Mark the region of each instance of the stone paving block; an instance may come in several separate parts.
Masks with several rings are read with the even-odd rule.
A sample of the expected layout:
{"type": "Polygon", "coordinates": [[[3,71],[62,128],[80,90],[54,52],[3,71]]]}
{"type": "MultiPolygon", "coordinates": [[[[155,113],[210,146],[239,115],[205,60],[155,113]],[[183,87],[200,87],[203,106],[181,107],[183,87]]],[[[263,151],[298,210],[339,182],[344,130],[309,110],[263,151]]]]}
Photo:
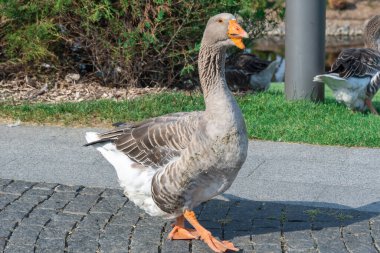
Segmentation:
{"type": "Polygon", "coordinates": [[[109,188],[105,189],[101,196],[103,197],[107,197],[118,196],[125,197],[125,196],[122,190],[116,189],[107,189],[109,188]]]}
{"type": "Polygon", "coordinates": [[[33,253],[34,251],[33,247],[23,246],[11,244],[10,244],[5,248],[4,253],[33,253]]]}
{"type": "Polygon", "coordinates": [[[40,206],[40,208],[57,210],[60,209],[64,208],[65,205],[73,199],[74,199],[75,195],[75,192],[56,192],[47,200],[43,202],[40,206]]]}
{"type": "Polygon", "coordinates": [[[90,229],[84,229],[78,228],[80,229],[77,229],[69,236],[68,241],[68,252],[76,252],[80,253],[91,252],[100,252],[100,246],[99,242],[100,230],[90,229]]]}
{"type": "Polygon", "coordinates": [[[222,225],[226,224],[232,220],[227,216],[228,210],[230,206],[233,203],[226,201],[216,200],[212,200],[212,201],[205,203],[204,207],[200,214],[198,216],[198,220],[202,226],[203,226],[207,229],[221,229],[222,225]]]}
{"type": "Polygon", "coordinates": [[[99,195],[106,189],[102,188],[96,188],[86,187],[82,189],[80,193],[82,195],[99,195]]]}
{"type": "Polygon", "coordinates": [[[45,227],[41,232],[39,238],[41,239],[45,239],[49,240],[54,239],[61,239],[65,238],[66,235],[69,230],[68,229],[60,228],[53,228],[45,227]]]}
{"type": "Polygon", "coordinates": [[[312,227],[312,223],[308,221],[298,220],[286,220],[283,225],[285,233],[286,232],[288,232],[302,230],[310,230],[312,227]]]}
{"type": "Polygon", "coordinates": [[[32,202],[25,202],[20,200],[22,199],[20,199],[15,202],[14,202],[9,206],[8,207],[9,209],[16,210],[27,213],[32,210],[32,208],[37,204],[32,202]]]}
{"type": "Polygon", "coordinates": [[[16,221],[4,220],[0,220],[0,238],[4,237],[6,238],[14,228],[15,227],[17,223],[16,221]]]}
{"type": "Polygon", "coordinates": [[[309,207],[293,205],[288,205],[287,207],[286,205],[285,212],[286,220],[290,222],[306,222],[310,221],[311,218],[308,212],[311,208],[309,207]]]}
{"type": "MultiPolygon", "coordinates": [[[[131,231],[132,227],[128,228],[124,226],[110,225],[111,226],[107,226],[105,230],[101,232],[99,240],[100,248],[100,252],[128,252],[128,249],[131,231]]],[[[142,240],[146,237],[142,237],[138,240],[142,242],[142,240]]],[[[131,252],[136,252],[131,249],[130,253],[131,252]]],[[[157,251],[153,251],[151,252],[155,252],[157,251]]]]}
{"type": "Polygon", "coordinates": [[[8,209],[9,205],[6,209],[1,212],[0,213],[0,220],[7,220],[11,221],[20,222],[25,216],[28,212],[15,210],[9,208],[8,209]]]}
{"type": "Polygon", "coordinates": [[[161,250],[162,253],[189,253],[189,247],[190,241],[188,240],[170,240],[166,239],[167,235],[163,238],[163,242],[161,250]]]}
{"type": "Polygon", "coordinates": [[[134,249],[129,250],[128,247],[128,241],[123,241],[119,240],[115,242],[109,241],[103,241],[100,246],[100,252],[105,253],[109,253],[107,252],[114,253],[139,253],[158,252],[156,251],[151,251],[143,249],[142,251],[136,252],[132,250],[134,249]]]}
{"type": "Polygon", "coordinates": [[[368,221],[360,221],[362,222],[355,223],[346,227],[343,228],[343,237],[348,249],[349,249],[353,252],[379,253],[378,252],[372,244],[372,239],[370,235],[369,225],[368,221]]]}
{"type": "Polygon", "coordinates": [[[224,225],[224,230],[231,231],[239,230],[244,231],[249,231],[253,229],[253,225],[251,220],[248,218],[244,221],[238,221],[234,219],[229,219],[224,225]]]}
{"type": "Polygon", "coordinates": [[[66,206],[63,212],[65,213],[69,212],[72,213],[81,214],[85,215],[91,208],[91,207],[95,205],[99,197],[95,195],[78,195],[66,206]]]}
{"type": "Polygon", "coordinates": [[[316,215],[312,217],[314,223],[315,222],[323,222],[334,223],[338,225],[340,222],[340,221],[337,216],[339,214],[336,210],[324,209],[314,209],[318,211],[316,211],[316,215]]]}
{"type": "Polygon", "coordinates": [[[371,228],[372,236],[374,240],[377,244],[379,247],[380,245],[380,217],[374,217],[376,218],[371,218],[370,223],[371,221],[371,228]]]}
{"type": "Polygon", "coordinates": [[[68,243],[69,245],[74,242],[89,241],[99,241],[100,235],[102,231],[98,230],[84,229],[77,229],[69,236],[68,241],[68,243]]]}
{"type": "Polygon", "coordinates": [[[34,185],[33,188],[28,191],[22,195],[24,196],[22,197],[31,196],[48,196],[50,195],[54,192],[53,189],[36,188],[34,185]]]}
{"type": "Polygon", "coordinates": [[[171,232],[172,228],[169,223],[165,226],[165,230],[163,236],[161,250],[162,253],[189,253],[190,240],[168,240],[167,238],[169,233],[171,232]]]}
{"type": "Polygon", "coordinates": [[[64,238],[53,239],[49,239],[41,238],[37,241],[36,248],[36,253],[57,253],[64,252],[65,244],[64,238]]]}
{"type": "MultiPolygon", "coordinates": [[[[213,252],[209,250],[211,249],[202,241],[200,240],[192,240],[192,252],[213,252]]],[[[220,229],[208,229],[212,234],[215,237],[220,240],[222,240],[222,234],[220,229]]]]}
{"type": "Polygon", "coordinates": [[[132,227],[130,228],[123,226],[117,226],[115,225],[111,226],[112,225],[108,226],[102,231],[100,231],[100,240],[103,241],[109,239],[119,239],[122,241],[128,240],[131,233],[132,227]]]}
{"type": "MultiPolygon", "coordinates": [[[[208,229],[222,229],[222,223],[226,223],[224,222],[229,221],[231,220],[223,219],[218,219],[216,216],[215,218],[209,217],[209,220],[205,220],[201,219],[198,220],[201,225],[208,229]]],[[[188,226],[188,224],[186,221],[186,226],[188,226]]],[[[207,217],[203,216],[204,219],[207,219],[205,218],[207,217]]]]}
{"type": "Polygon", "coordinates": [[[0,179],[0,186],[5,186],[11,183],[13,180],[9,179],[0,179]]]}
{"type": "Polygon", "coordinates": [[[46,191],[45,190],[45,194],[41,194],[37,193],[33,190],[29,190],[18,200],[16,201],[18,202],[31,203],[35,205],[40,204],[49,199],[53,191],[50,192],[46,191]]]}
{"type": "Polygon", "coordinates": [[[73,186],[63,185],[59,185],[55,187],[55,191],[58,192],[72,192],[76,193],[77,192],[84,187],[80,186],[73,186]]]}
{"type": "Polygon", "coordinates": [[[15,202],[19,202],[28,203],[34,205],[38,205],[49,199],[50,196],[48,195],[27,195],[27,194],[29,191],[26,193],[18,200],[15,202]]]}
{"type": "Polygon", "coordinates": [[[96,212],[109,213],[115,213],[117,209],[119,209],[127,200],[127,198],[119,196],[120,197],[115,196],[114,197],[110,197],[101,199],[92,209],[91,211],[94,213],[96,212]]]}
{"type": "Polygon", "coordinates": [[[206,203],[205,204],[203,210],[202,210],[200,215],[198,215],[198,220],[217,220],[223,218],[225,218],[227,214],[229,206],[233,204],[230,201],[212,200],[206,203]]]}
{"type": "Polygon", "coordinates": [[[284,235],[286,243],[288,250],[293,252],[298,251],[302,251],[306,252],[315,251],[314,247],[314,243],[313,240],[310,235],[311,231],[307,230],[300,230],[298,231],[284,232],[284,235]]]}
{"type": "Polygon", "coordinates": [[[203,242],[199,240],[192,240],[192,252],[200,252],[209,253],[209,252],[211,253],[210,248],[203,242]]]}
{"type": "Polygon", "coordinates": [[[236,247],[240,249],[240,251],[247,252],[253,252],[253,244],[251,240],[251,231],[242,231],[232,230],[228,230],[224,232],[224,239],[232,242],[235,246],[236,247]]]}
{"type": "Polygon", "coordinates": [[[67,213],[62,213],[60,212],[52,216],[52,221],[50,222],[67,222],[71,223],[77,221],[79,221],[82,217],[82,215],[79,215],[67,213]]]}
{"type": "Polygon", "coordinates": [[[254,214],[253,214],[256,219],[266,219],[271,218],[280,219],[281,216],[283,212],[282,209],[284,209],[286,207],[283,205],[275,203],[261,202],[261,204],[257,203],[257,207],[258,208],[254,209],[254,214]]]}
{"type": "Polygon", "coordinates": [[[343,253],[343,252],[347,253],[347,250],[346,250],[342,241],[340,238],[340,232],[339,227],[325,227],[325,228],[318,230],[312,230],[312,234],[316,241],[317,246],[318,250],[322,253],[326,252],[343,253]]]}
{"type": "Polygon", "coordinates": [[[36,189],[48,191],[54,190],[58,185],[57,183],[50,183],[40,182],[33,186],[33,189],[36,189]]]}
{"type": "Polygon", "coordinates": [[[265,231],[263,232],[273,231],[275,232],[280,231],[280,222],[279,220],[269,219],[254,219],[253,222],[253,231],[265,231]]]}
{"type": "Polygon", "coordinates": [[[10,238],[9,239],[9,243],[19,245],[30,245],[30,246],[34,245],[36,241],[38,236],[42,229],[42,227],[38,226],[18,226],[13,232],[10,238]]]}
{"type": "Polygon", "coordinates": [[[4,208],[8,205],[10,205],[10,203],[14,201],[18,198],[20,197],[18,195],[10,194],[6,194],[0,193],[0,210],[4,208]]]}
{"type": "Polygon", "coordinates": [[[56,215],[56,211],[54,210],[48,209],[44,209],[37,207],[22,221],[23,223],[34,224],[43,224],[49,220],[55,215],[56,215]]]}
{"type": "Polygon", "coordinates": [[[93,213],[95,214],[90,213],[89,215],[85,216],[85,218],[81,221],[79,222],[78,227],[78,228],[87,229],[94,229],[99,230],[103,228],[110,218],[111,215],[107,213],[93,213]]]}
{"type": "Polygon", "coordinates": [[[249,204],[245,204],[246,202],[241,203],[239,202],[240,203],[235,203],[232,205],[231,206],[227,216],[234,221],[242,221],[246,222],[247,220],[251,220],[253,217],[255,212],[255,208],[259,207],[258,206],[258,205],[249,204]]]}
{"type": "Polygon", "coordinates": [[[136,206],[131,202],[128,202],[127,204],[120,209],[118,213],[114,216],[110,222],[110,224],[113,224],[125,226],[129,226],[129,227],[135,224],[139,216],[144,215],[145,215],[143,211],[136,206]]]}
{"type": "Polygon", "coordinates": [[[0,250],[2,253],[6,244],[6,238],[5,237],[1,237],[0,235],[0,250]]]}
{"type": "Polygon", "coordinates": [[[27,190],[31,189],[31,188],[35,183],[28,182],[22,181],[13,181],[13,182],[4,188],[3,187],[2,192],[7,193],[18,194],[22,194],[22,193],[27,191],[27,190]]]}
{"type": "MultiPolygon", "coordinates": [[[[100,252],[100,249],[97,247],[99,246],[97,241],[93,240],[82,240],[80,241],[70,241],[68,245],[68,249],[67,252],[74,253],[91,253],[100,252]]],[[[109,252],[108,249],[104,252],[109,252]]]]}
{"type": "Polygon", "coordinates": [[[281,246],[280,237],[281,239],[280,230],[276,231],[265,229],[254,228],[253,230],[252,239],[252,243],[256,252],[281,252],[281,246]]]}
{"type": "Polygon", "coordinates": [[[136,226],[132,237],[131,246],[131,252],[139,253],[140,252],[156,252],[161,243],[160,244],[162,230],[165,222],[159,218],[155,217],[146,216],[146,217],[139,221],[136,226]]]}
{"type": "Polygon", "coordinates": [[[309,250],[301,249],[302,250],[297,249],[287,248],[286,251],[288,253],[320,253],[315,249],[307,249],[309,250]]]}

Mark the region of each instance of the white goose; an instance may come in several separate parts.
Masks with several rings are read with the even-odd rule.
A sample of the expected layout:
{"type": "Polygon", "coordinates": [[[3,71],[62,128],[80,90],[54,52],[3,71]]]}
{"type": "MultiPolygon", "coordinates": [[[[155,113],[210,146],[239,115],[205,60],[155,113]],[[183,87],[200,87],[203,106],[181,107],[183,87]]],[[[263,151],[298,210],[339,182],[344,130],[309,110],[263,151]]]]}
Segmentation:
{"type": "Polygon", "coordinates": [[[176,218],[176,223],[168,237],[170,239],[202,239],[214,252],[224,252],[228,250],[238,251],[231,242],[218,240],[198,222],[192,209],[200,204],[227,190],[233,182],[246,158],[247,154],[248,141],[244,119],[236,101],[227,87],[225,76],[225,56],[227,48],[234,45],[242,49],[244,45],[241,39],[248,37],[247,33],[239,26],[234,16],[224,12],[209,19],[202,39],[198,63],[200,80],[204,95],[206,107],[205,111],[176,113],[154,118],[138,123],[125,124],[115,130],[101,134],[92,132],[86,133],[87,145],[94,145],[115,168],[121,185],[126,195],[137,205],[151,215],[158,215],[170,218],[176,218]],[[184,223],[185,218],[195,229],[185,228],[184,223]]]}
{"type": "Polygon", "coordinates": [[[380,49],[380,16],[376,16],[370,20],[365,27],[365,34],[364,32],[366,46],[370,48],[343,49],[332,66],[330,73],[316,76],[314,77],[314,81],[326,83],[331,88],[337,101],[345,103],[350,109],[354,110],[363,111],[367,108],[374,114],[379,115],[372,103],[372,99],[375,95],[380,87],[380,54],[378,50],[380,49]]]}

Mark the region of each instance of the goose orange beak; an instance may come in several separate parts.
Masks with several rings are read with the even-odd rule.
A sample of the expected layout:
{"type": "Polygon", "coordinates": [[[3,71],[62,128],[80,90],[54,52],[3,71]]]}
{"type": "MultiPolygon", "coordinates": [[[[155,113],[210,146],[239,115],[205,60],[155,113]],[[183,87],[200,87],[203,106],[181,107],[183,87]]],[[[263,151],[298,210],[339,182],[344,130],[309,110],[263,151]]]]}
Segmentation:
{"type": "Polygon", "coordinates": [[[230,20],[229,22],[228,31],[228,33],[227,31],[229,37],[234,43],[238,48],[243,49],[245,48],[245,46],[242,40],[243,38],[247,38],[249,37],[246,31],[238,24],[236,20],[230,20]]]}

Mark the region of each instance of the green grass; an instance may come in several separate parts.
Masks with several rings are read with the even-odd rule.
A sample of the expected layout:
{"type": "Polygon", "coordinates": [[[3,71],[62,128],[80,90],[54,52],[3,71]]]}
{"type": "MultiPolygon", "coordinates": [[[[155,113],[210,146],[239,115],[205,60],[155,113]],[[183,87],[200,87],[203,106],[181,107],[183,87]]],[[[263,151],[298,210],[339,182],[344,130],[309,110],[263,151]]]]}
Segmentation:
{"type": "MultiPolygon", "coordinates": [[[[250,94],[236,97],[244,114],[250,138],[268,140],[332,145],[355,146],[380,147],[380,118],[367,113],[354,113],[341,104],[337,104],[331,95],[331,91],[326,90],[326,99],[324,103],[314,103],[306,101],[285,101],[282,84],[274,84],[269,92],[254,95],[250,94]]],[[[14,105],[0,104],[0,117],[8,119],[19,119],[24,122],[30,122],[77,126],[110,126],[111,122],[128,121],[138,121],[150,117],[161,115],[172,112],[200,110],[204,109],[203,99],[200,94],[189,96],[179,92],[173,92],[154,95],[147,95],[134,100],[118,102],[109,100],[102,100],[72,103],[46,104],[30,104],[14,105]]],[[[374,100],[375,107],[380,110],[380,99],[378,95],[374,100]]]]}

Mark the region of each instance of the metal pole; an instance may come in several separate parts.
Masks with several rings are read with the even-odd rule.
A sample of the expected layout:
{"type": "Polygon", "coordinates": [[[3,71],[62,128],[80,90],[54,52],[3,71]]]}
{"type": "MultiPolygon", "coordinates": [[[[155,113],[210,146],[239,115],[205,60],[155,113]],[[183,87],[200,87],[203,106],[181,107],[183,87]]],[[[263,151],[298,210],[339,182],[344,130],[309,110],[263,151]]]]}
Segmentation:
{"type": "Polygon", "coordinates": [[[285,75],[285,91],[287,100],[309,99],[315,101],[322,101],[324,98],[324,84],[313,82],[313,77],[318,74],[324,73],[325,53],[325,18],[326,0],[286,0],[286,14],[285,18],[286,22],[285,49],[285,64],[286,68],[285,75]]]}

